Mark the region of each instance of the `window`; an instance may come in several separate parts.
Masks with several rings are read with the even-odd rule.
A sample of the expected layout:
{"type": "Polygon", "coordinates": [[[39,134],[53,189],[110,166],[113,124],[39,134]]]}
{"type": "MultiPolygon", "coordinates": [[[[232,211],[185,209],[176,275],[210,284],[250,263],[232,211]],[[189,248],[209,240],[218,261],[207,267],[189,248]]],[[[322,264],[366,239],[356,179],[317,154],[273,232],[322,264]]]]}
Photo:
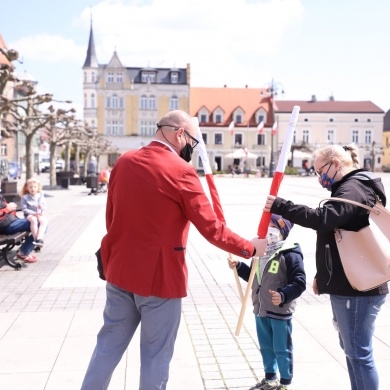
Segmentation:
{"type": "Polygon", "coordinates": [[[203,114],[201,114],[200,121],[202,123],[206,123],[207,121],[207,115],[203,114]]]}
{"type": "Polygon", "coordinates": [[[172,73],[171,74],[171,83],[174,84],[178,83],[178,73],[174,72],[172,73]]]}
{"type": "Polygon", "coordinates": [[[257,134],[257,145],[265,145],[265,134],[257,134]]]}
{"type": "Polygon", "coordinates": [[[222,123],[222,116],[221,114],[217,114],[215,118],[215,123],[222,123]]]}
{"type": "Polygon", "coordinates": [[[114,81],[114,74],[112,72],[108,72],[107,82],[109,83],[113,83],[114,81]]]}
{"type": "Polygon", "coordinates": [[[151,83],[155,83],[156,81],[156,74],[154,72],[150,72],[152,73],[149,73],[149,80],[151,83]]]}
{"type": "Polygon", "coordinates": [[[108,97],[106,99],[106,108],[110,108],[111,104],[111,99],[112,98],[108,97]]]}
{"type": "Polygon", "coordinates": [[[174,110],[178,109],[178,100],[177,96],[172,96],[170,100],[170,110],[174,110]]]}
{"type": "Polygon", "coordinates": [[[106,125],[106,134],[109,135],[123,135],[123,129],[124,129],[123,125],[123,121],[119,120],[107,120],[106,125]]]}
{"type": "Polygon", "coordinates": [[[302,141],[306,143],[310,142],[309,141],[309,130],[303,130],[302,135],[302,141]]]}
{"type": "Polygon", "coordinates": [[[368,117],[367,122],[371,122],[371,119],[369,118],[368,117]]]}
{"type": "Polygon", "coordinates": [[[238,113],[235,117],[235,123],[242,123],[242,116],[239,114],[238,113]]]}
{"type": "Polygon", "coordinates": [[[91,95],[91,108],[94,108],[95,106],[95,96],[93,92],[91,95]]]}
{"type": "Polygon", "coordinates": [[[327,139],[328,143],[333,144],[335,141],[335,137],[334,130],[328,130],[327,139]]]}
{"type": "Polygon", "coordinates": [[[113,95],[112,100],[112,107],[114,108],[118,108],[118,97],[117,95],[113,95]]]}
{"type": "Polygon", "coordinates": [[[7,156],[7,144],[2,143],[1,146],[1,156],[7,156]]]}
{"type": "Polygon", "coordinates": [[[334,121],[334,118],[330,118],[329,121],[332,122],[334,121]]]}
{"type": "Polygon", "coordinates": [[[153,95],[152,94],[149,98],[149,109],[154,110],[156,109],[156,97],[153,95]]]}
{"type": "Polygon", "coordinates": [[[218,145],[222,145],[222,133],[215,133],[214,136],[214,144],[218,145]]]}
{"type": "Polygon", "coordinates": [[[355,118],[354,121],[357,122],[358,122],[358,118],[355,118]]]}
{"type": "Polygon", "coordinates": [[[123,77],[122,73],[117,73],[117,80],[115,80],[119,83],[122,83],[123,81],[123,77]]]}
{"type": "Polygon", "coordinates": [[[84,106],[87,107],[87,94],[84,94],[84,106]]]}
{"type": "Polygon", "coordinates": [[[357,130],[352,130],[352,143],[358,144],[359,142],[359,131],[357,130]]]}
{"type": "Polygon", "coordinates": [[[84,82],[87,82],[87,72],[84,72],[84,82]]]}
{"type": "Polygon", "coordinates": [[[142,78],[142,82],[145,83],[148,81],[148,74],[147,72],[143,72],[141,78],[142,78]]]}
{"type": "Polygon", "coordinates": [[[141,98],[140,105],[140,109],[147,109],[147,97],[146,95],[142,95],[141,98]]]}
{"type": "Polygon", "coordinates": [[[91,81],[94,82],[95,82],[95,72],[92,72],[91,77],[91,81]]]}
{"type": "Polygon", "coordinates": [[[258,115],[258,122],[256,123],[262,123],[260,122],[264,121],[264,115],[258,115]]]}
{"type": "Polygon", "coordinates": [[[235,133],[234,136],[234,144],[237,145],[242,145],[243,141],[243,136],[244,135],[240,134],[235,133]]]}
{"type": "Polygon", "coordinates": [[[308,118],[304,118],[304,121],[307,122],[310,120],[308,118]]]}
{"type": "Polygon", "coordinates": [[[156,129],[156,125],[154,121],[141,121],[140,124],[140,130],[141,136],[153,136],[155,133],[156,129]]]}
{"type": "Polygon", "coordinates": [[[371,130],[366,130],[365,133],[365,144],[371,144],[372,140],[372,134],[371,130]]]}
{"type": "Polygon", "coordinates": [[[207,133],[202,133],[202,137],[205,145],[207,145],[207,140],[208,136],[207,138],[207,133]]]}

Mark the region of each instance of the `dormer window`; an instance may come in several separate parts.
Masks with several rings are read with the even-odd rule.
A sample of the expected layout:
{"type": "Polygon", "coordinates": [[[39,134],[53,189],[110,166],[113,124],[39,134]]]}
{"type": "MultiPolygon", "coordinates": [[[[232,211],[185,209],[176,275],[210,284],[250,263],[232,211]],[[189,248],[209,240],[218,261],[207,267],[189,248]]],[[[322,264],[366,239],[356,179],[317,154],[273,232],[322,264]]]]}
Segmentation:
{"type": "Polygon", "coordinates": [[[146,83],[148,80],[148,73],[146,72],[142,72],[141,79],[143,83],[146,83]]]}
{"type": "Polygon", "coordinates": [[[156,81],[156,73],[152,72],[150,72],[149,75],[149,82],[151,83],[155,83],[156,81]]]}
{"type": "Polygon", "coordinates": [[[172,72],[171,75],[171,83],[174,84],[178,83],[178,73],[176,72],[172,72]]]}
{"type": "Polygon", "coordinates": [[[238,113],[235,117],[235,123],[240,124],[238,123],[242,123],[242,116],[239,114],[238,113]]]}

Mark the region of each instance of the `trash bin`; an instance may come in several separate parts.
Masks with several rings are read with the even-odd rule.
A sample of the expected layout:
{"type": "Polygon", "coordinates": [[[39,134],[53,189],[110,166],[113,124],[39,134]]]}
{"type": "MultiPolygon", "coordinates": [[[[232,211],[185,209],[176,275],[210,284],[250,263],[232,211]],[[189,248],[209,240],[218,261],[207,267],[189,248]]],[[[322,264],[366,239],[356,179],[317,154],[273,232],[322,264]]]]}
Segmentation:
{"type": "Polygon", "coordinates": [[[66,190],[69,186],[69,178],[61,178],[61,186],[62,188],[66,188],[66,190]]]}

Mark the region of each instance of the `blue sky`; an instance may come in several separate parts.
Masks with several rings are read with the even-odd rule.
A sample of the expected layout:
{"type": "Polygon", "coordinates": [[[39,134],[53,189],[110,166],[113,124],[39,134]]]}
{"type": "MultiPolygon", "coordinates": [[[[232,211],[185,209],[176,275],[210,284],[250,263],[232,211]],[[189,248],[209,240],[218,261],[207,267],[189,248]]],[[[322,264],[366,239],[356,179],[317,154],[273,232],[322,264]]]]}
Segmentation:
{"type": "Polygon", "coordinates": [[[370,100],[385,111],[390,110],[390,54],[389,48],[390,26],[390,2],[381,0],[196,0],[119,0],[101,1],[69,0],[62,2],[55,0],[14,0],[2,2],[0,18],[0,32],[8,47],[19,51],[22,64],[17,63],[17,71],[30,73],[39,83],[39,92],[52,92],[57,100],[72,99],[80,117],[82,114],[82,68],[85,58],[92,14],[96,49],[99,63],[108,63],[115,49],[125,66],[186,67],[187,62],[191,64],[191,85],[206,87],[245,87],[261,88],[273,79],[284,86],[286,100],[309,100],[313,94],[320,100],[326,100],[332,95],[338,100],[370,100]]]}

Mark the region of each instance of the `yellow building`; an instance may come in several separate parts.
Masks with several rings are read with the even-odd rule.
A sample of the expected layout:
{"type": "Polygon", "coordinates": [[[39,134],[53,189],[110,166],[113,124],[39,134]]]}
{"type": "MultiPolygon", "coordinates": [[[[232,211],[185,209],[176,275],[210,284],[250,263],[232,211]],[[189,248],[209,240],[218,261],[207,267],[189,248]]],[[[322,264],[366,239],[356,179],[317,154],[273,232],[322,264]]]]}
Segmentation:
{"type": "MultiPolygon", "coordinates": [[[[138,148],[150,142],[156,131],[156,124],[163,115],[174,109],[179,109],[189,112],[190,64],[185,68],[126,67],[121,61],[116,50],[107,64],[99,64],[97,60],[92,25],[91,25],[89,41],[86,58],[83,67],[84,117],[85,121],[100,134],[105,136],[118,150],[118,154],[122,154],[128,150],[138,148]]],[[[108,156],[108,163],[112,164],[117,156],[108,156]]]]}

